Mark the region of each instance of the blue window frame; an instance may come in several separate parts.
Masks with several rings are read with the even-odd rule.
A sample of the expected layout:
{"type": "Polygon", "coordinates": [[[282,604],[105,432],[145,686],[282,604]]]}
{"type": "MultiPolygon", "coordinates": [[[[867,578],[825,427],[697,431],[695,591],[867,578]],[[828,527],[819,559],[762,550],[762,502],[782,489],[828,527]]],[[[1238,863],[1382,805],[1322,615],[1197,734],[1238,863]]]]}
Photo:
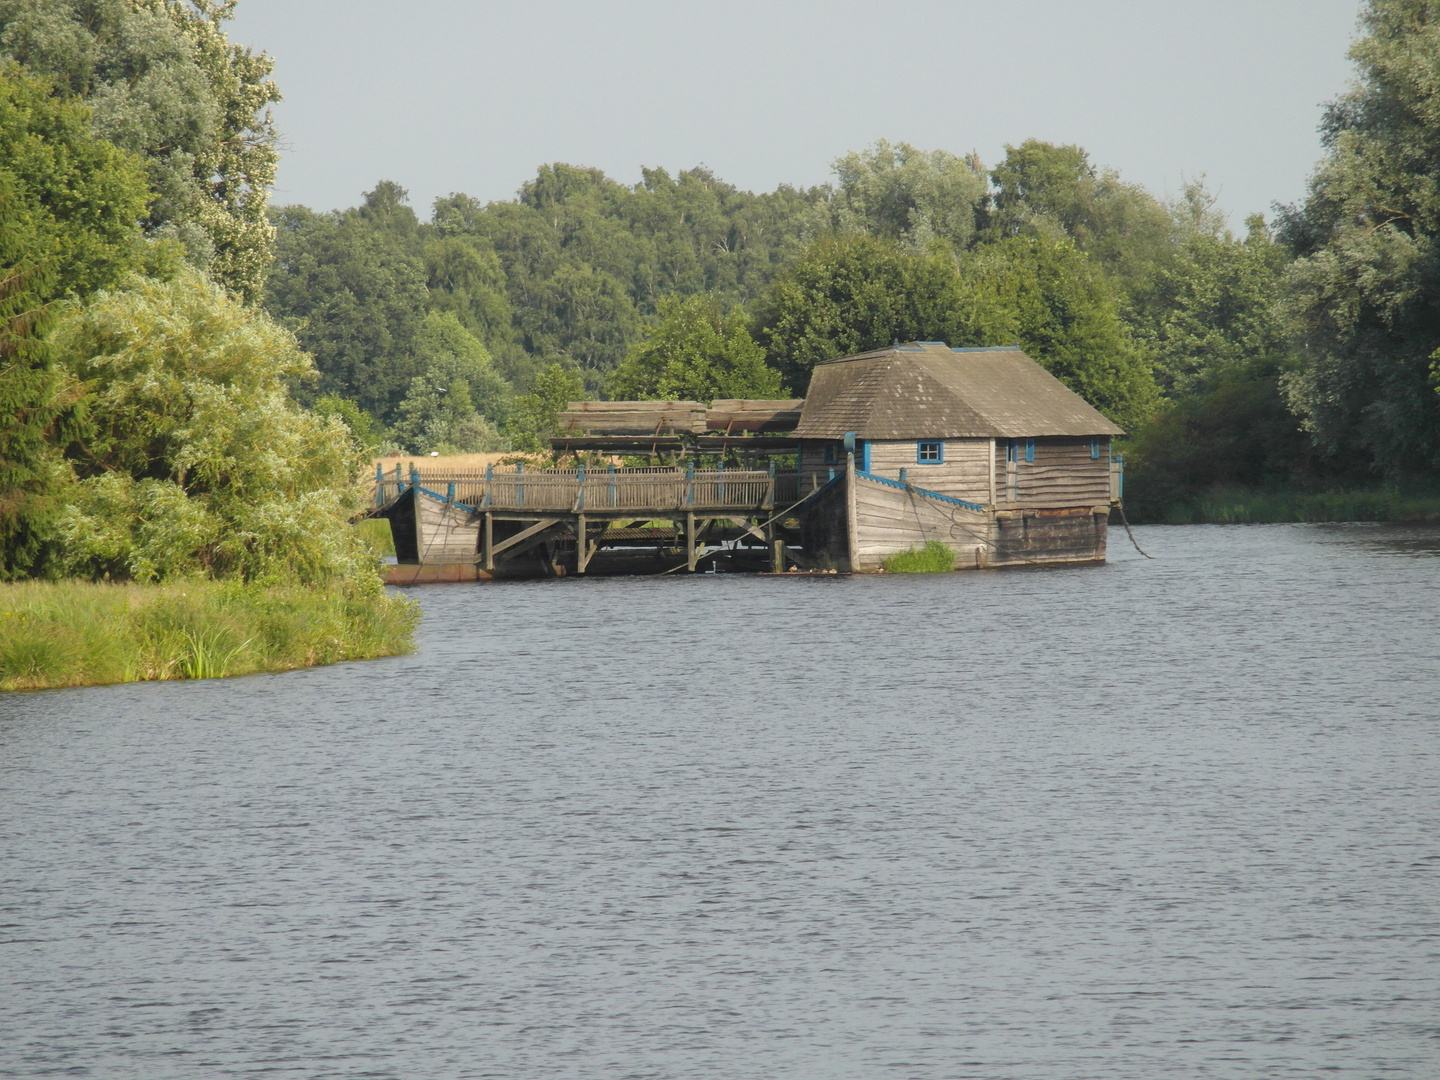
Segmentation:
{"type": "Polygon", "coordinates": [[[1035,441],[1033,438],[1025,439],[1025,459],[1027,463],[1033,463],[1035,459],[1035,441]]]}
{"type": "Polygon", "coordinates": [[[944,459],[944,446],[943,441],[935,440],[922,440],[917,442],[917,464],[942,464],[944,459]]]}
{"type": "Polygon", "coordinates": [[[823,460],[823,464],[836,464],[838,460],[837,453],[836,444],[832,442],[827,442],[824,447],[823,460]]]}
{"type": "Polygon", "coordinates": [[[1091,438],[1091,455],[1092,460],[1099,460],[1100,440],[1097,438],[1091,438]]]}

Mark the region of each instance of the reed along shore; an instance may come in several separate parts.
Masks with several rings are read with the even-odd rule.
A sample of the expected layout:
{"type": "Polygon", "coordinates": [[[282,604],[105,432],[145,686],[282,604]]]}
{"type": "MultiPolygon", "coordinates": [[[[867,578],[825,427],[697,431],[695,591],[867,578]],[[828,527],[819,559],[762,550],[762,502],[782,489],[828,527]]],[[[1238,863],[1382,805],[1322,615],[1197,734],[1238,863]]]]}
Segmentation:
{"type": "Polygon", "coordinates": [[[0,690],[39,689],[153,680],[207,678],[289,670],[350,660],[371,659],[413,651],[419,608],[413,601],[379,591],[243,585],[232,582],[196,581],[159,585],[32,581],[0,585],[0,690]]]}

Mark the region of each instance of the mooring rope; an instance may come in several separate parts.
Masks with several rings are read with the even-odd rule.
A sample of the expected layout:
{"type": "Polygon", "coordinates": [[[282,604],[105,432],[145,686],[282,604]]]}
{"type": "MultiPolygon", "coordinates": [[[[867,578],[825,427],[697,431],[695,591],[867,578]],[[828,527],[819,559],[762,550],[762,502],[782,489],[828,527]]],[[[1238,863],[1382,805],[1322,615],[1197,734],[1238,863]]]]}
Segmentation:
{"type": "Polygon", "coordinates": [[[1154,557],[1149,555],[1140,547],[1135,539],[1129,523],[1121,503],[1117,501],[1114,505],[1119,512],[1126,532],[1132,544],[1141,555],[1148,559],[1154,559],[1154,557]]]}

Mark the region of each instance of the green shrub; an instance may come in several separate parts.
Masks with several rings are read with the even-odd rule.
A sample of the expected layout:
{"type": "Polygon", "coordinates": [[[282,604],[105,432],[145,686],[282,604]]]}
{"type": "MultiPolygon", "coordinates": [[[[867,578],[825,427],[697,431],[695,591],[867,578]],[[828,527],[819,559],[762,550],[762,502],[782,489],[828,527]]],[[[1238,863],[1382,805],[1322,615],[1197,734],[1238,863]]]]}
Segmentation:
{"type": "Polygon", "coordinates": [[[890,556],[883,561],[884,571],[895,573],[938,573],[952,571],[955,567],[955,552],[939,540],[930,540],[920,549],[912,548],[906,552],[890,556]]]}

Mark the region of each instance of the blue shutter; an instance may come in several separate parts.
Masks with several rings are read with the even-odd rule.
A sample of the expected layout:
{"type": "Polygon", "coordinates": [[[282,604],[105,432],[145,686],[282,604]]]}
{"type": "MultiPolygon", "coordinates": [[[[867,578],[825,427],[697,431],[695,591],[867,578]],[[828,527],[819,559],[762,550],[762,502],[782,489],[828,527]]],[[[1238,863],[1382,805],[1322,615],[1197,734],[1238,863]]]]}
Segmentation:
{"type": "Polygon", "coordinates": [[[1035,459],[1035,443],[1033,437],[1025,441],[1025,459],[1027,463],[1033,463],[1035,459]]]}
{"type": "Polygon", "coordinates": [[[1091,456],[1092,460],[1098,460],[1099,456],[1099,438],[1092,438],[1091,443],[1091,456]]]}

